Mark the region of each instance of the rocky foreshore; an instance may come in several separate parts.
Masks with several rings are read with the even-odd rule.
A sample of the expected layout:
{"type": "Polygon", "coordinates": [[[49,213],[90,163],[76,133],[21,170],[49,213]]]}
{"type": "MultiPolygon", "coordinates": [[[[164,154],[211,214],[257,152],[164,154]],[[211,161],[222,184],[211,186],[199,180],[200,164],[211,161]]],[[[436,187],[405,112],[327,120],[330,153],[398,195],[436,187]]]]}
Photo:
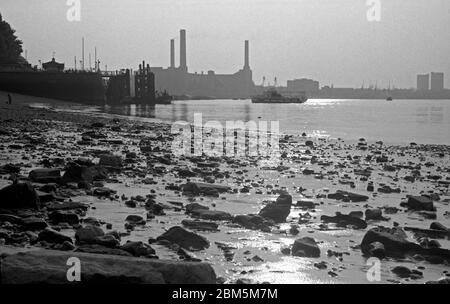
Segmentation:
{"type": "Polygon", "coordinates": [[[381,282],[402,283],[449,282],[450,274],[450,193],[450,147],[438,145],[386,145],[382,141],[370,143],[361,138],[358,143],[283,134],[280,141],[281,162],[274,167],[262,166],[260,157],[199,157],[175,156],[171,151],[173,137],[168,124],[137,121],[125,118],[37,109],[20,105],[0,105],[0,243],[2,283],[66,283],[67,259],[78,257],[82,265],[81,280],[85,282],[156,283],[371,283],[367,275],[369,257],[381,259],[381,282]]]}

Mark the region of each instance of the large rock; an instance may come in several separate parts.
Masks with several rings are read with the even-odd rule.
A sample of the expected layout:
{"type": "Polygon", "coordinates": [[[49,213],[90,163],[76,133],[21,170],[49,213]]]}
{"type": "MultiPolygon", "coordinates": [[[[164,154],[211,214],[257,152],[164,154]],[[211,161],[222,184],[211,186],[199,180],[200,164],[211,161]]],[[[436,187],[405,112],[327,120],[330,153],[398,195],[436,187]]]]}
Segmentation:
{"type": "Polygon", "coordinates": [[[232,215],[226,212],[222,211],[213,210],[209,210],[209,207],[204,206],[197,203],[192,203],[187,205],[186,206],[186,213],[199,218],[209,220],[230,220],[232,219],[232,215]]]}
{"type": "Polygon", "coordinates": [[[18,184],[13,184],[0,189],[0,208],[13,209],[19,209],[26,208],[39,209],[39,201],[38,194],[30,183],[20,183],[18,184]]]}
{"type": "Polygon", "coordinates": [[[201,205],[202,204],[194,203],[190,203],[185,206],[186,212],[187,214],[194,213],[199,210],[209,210],[209,207],[201,205]]]}
{"type": "Polygon", "coordinates": [[[232,189],[228,186],[204,183],[194,182],[189,182],[189,183],[182,185],[181,188],[183,192],[192,193],[190,194],[196,195],[203,194],[209,196],[218,196],[220,192],[221,193],[226,192],[231,190],[232,189]]]}
{"type": "Polygon", "coordinates": [[[54,211],[49,214],[49,218],[52,222],[56,224],[61,223],[67,223],[71,225],[79,224],[79,218],[77,214],[73,211],[67,210],[69,211],[61,210],[57,210],[59,211],[54,211]]]}
{"type": "Polygon", "coordinates": [[[207,231],[217,231],[218,229],[218,224],[217,224],[213,222],[197,221],[187,220],[183,220],[182,223],[182,225],[190,229],[200,230],[207,231]]]}
{"type": "Polygon", "coordinates": [[[60,182],[61,178],[61,173],[59,169],[43,168],[39,169],[32,170],[29,174],[29,179],[34,182],[41,183],[56,183],[60,182]]]}
{"type": "Polygon", "coordinates": [[[229,213],[223,211],[211,210],[202,210],[198,209],[193,212],[192,211],[192,215],[206,220],[220,221],[231,220],[233,216],[229,213]]]}
{"type": "Polygon", "coordinates": [[[67,241],[68,242],[72,243],[72,239],[69,237],[58,232],[54,230],[50,229],[47,228],[39,233],[38,238],[39,241],[44,241],[50,243],[62,244],[63,243],[67,241]]]}
{"type": "Polygon", "coordinates": [[[99,156],[100,158],[99,165],[102,166],[112,168],[118,168],[122,167],[122,158],[119,156],[114,155],[110,154],[104,154],[99,156]]]}
{"type": "Polygon", "coordinates": [[[136,257],[141,257],[141,256],[145,257],[149,257],[155,254],[155,250],[148,245],[140,241],[136,242],[128,241],[128,242],[121,246],[120,249],[130,253],[131,254],[136,257]]]}
{"type": "Polygon", "coordinates": [[[96,244],[97,242],[97,238],[99,237],[103,237],[105,234],[103,230],[100,227],[92,225],[88,225],[78,229],[75,234],[75,238],[77,243],[82,244],[96,244]]]}
{"type": "Polygon", "coordinates": [[[416,210],[435,211],[436,210],[433,204],[433,202],[430,198],[423,196],[408,196],[408,200],[406,204],[406,208],[407,207],[414,210],[416,210]]]}
{"type": "Polygon", "coordinates": [[[438,222],[434,222],[430,225],[430,229],[443,231],[446,232],[450,232],[450,230],[442,224],[438,222]]]}
{"type": "Polygon", "coordinates": [[[78,252],[90,253],[94,254],[113,255],[128,256],[132,256],[132,254],[128,252],[118,248],[111,248],[107,247],[97,244],[82,244],[84,245],[79,245],[75,251],[78,252]]]}
{"type": "Polygon", "coordinates": [[[399,257],[419,255],[429,262],[437,264],[450,262],[450,250],[447,249],[422,247],[421,245],[408,241],[406,233],[401,228],[397,227],[393,228],[377,227],[368,231],[364,237],[361,244],[361,249],[364,254],[370,256],[373,242],[378,242],[383,244],[385,248],[385,255],[391,257],[399,257]]]}
{"type": "Polygon", "coordinates": [[[146,221],[142,216],[138,215],[128,215],[126,219],[124,220],[127,222],[136,225],[145,225],[146,223],[146,221]]]}
{"type": "Polygon", "coordinates": [[[303,238],[297,239],[294,243],[291,250],[293,256],[306,257],[314,257],[312,258],[320,257],[320,249],[314,239],[309,237],[305,237],[303,238]]]}
{"type": "Polygon", "coordinates": [[[88,166],[82,165],[74,162],[70,162],[65,169],[65,172],[62,178],[63,181],[67,183],[72,182],[82,182],[91,183],[96,180],[105,180],[108,176],[107,170],[105,168],[98,166],[88,166]]]}
{"type": "Polygon", "coordinates": [[[270,231],[270,226],[271,226],[275,223],[271,220],[268,220],[258,215],[250,214],[248,215],[236,215],[233,219],[233,223],[239,224],[245,228],[255,230],[270,231]]]}
{"type": "Polygon", "coordinates": [[[31,216],[32,217],[23,218],[22,221],[23,229],[26,230],[30,230],[32,231],[45,229],[48,226],[46,222],[43,218],[31,216]]]}
{"type": "Polygon", "coordinates": [[[303,209],[314,209],[315,207],[315,205],[314,200],[304,198],[297,201],[296,206],[299,207],[303,209]]]}
{"type": "Polygon", "coordinates": [[[366,209],[365,212],[365,218],[367,221],[370,220],[384,220],[384,218],[382,215],[382,210],[380,209],[366,209]]]}
{"type": "Polygon", "coordinates": [[[176,226],[171,228],[163,234],[156,239],[159,240],[166,240],[172,243],[178,244],[179,246],[188,250],[195,251],[202,250],[210,247],[209,241],[205,238],[192,232],[188,231],[181,227],[176,226]]]}
{"type": "Polygon", "coordinates": [[[95,238],[99,236],[103,236],[105,234],[103,230],[99,227],[92,225],[88,225],[80,228],[76,231],[75,236],[77,242],[84,243],[82,242],[88,243],[95,238]]]}
{"type": "Polygon", "coordinates": [[[3,284],[65,284],[72,283],[67,280],[67,272],[71,266],[67,265],[69,258],[76,257],[81,261],[81,283],[98,284],[102,283],[117,284],[190,284],[215,284],[216,276],[212,267],[208,264],[204,263],[182,262],[118,256],[93,254],[77,252],[69,252],[46,250],[39,250],[9,256],[2,260],[1,279],[3,284]]]}
{"type": "Polygon", "coordinates": [[[420,246],[408,241],[406,233],[402,229],[398,227],[390,228],[381,227],[377,227],[369,230],[365,235],[362,241],[361,245],[361,249],[363,253],[370,256],[372,248],[371,243],[378,242],[384,245],[385,251],[386,256],[400,257],[411,251],[416,251],[420,250],[420,246]]]}
{"type": "Polygon", "coordinates": [[[340,212],[336,212],[336,216],[327,216],[325,215],[321,216],[321,221],[323,221],[329,223],[336,223],[337,225],[338,226],[343,227],[352,226],[357,229],[363,229],[367,228],[367,223],[363,220],[354,216],[350,215],[341,214],[340,212]]]}
{"type": "Polygon", "coordinates": [[[386,252],[385,248],[383,244],[379,242],[374,242],[370,244],[369,245],[369,255],[381,259],[385,258],[386,254],[386,252]]]}
{"type": "Polygon", "coordinates": [[[107,247],[114,248],[119,246],[120,242],[112,235],[105,235],[104,231],[100,227],[92,225],[87,225],[80,228],[76,231],[75,235],[76,243],[79,244],[96,244],[107,247]]]}
{"type": "Polygon", "coordinates": [[[339,190],[337,192],[333,194],[329,194],[328,197],[330,199],[341,200],[347,202],[363,202],[368,200],[370,198],[367,196],[355,193],[339,190]]]}
{"type": "Polygon", "coordinates": [[[292,202],[292,196],[288,194],[281,194],[276,201],[265,206],[259,213],[259,215],[265,218],[272,220],[277,223],[285,222],[287,217],[290,213],[292,202]]]}
{"type": "Polygon", "coordinates": [[[88,209],[90,207],[86,204],[75,202],[66,202],[62,203],[54,202],[46,205],[46,207],[48,211],[67,210],[78,210],[82,213],[88,209]]]}

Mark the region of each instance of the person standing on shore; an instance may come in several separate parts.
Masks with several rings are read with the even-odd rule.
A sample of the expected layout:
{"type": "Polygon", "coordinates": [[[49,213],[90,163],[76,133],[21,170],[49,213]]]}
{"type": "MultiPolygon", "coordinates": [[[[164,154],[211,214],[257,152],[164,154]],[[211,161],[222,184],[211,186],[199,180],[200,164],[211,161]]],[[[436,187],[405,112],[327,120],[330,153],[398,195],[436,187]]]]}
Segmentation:
{"type": "Polygon", "coordinates": [[[10,104],[11,106],[12,102],[12,98],[11,94],[8,93],[8,104],[10,104]]]}

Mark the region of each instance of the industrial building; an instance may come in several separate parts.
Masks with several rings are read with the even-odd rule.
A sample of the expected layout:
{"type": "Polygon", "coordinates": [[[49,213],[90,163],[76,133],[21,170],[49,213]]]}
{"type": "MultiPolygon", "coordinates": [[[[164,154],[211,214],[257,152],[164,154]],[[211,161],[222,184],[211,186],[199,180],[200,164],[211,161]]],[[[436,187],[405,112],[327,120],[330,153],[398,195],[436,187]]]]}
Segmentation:
{"type": "Polygon", "coordinates": [[[417,90],[422,91],[428,91],[429,89],[429,81],[430,77],[429,74],[420,74],[422,75],[417,75],[417,90]]]}
{"type": "Polygon", "coordinates": [[[297,93],[301,92],[310,93],[317,93],[319,90],[319,82],[314,80],[303,78],[302,79],[298,79],[290,80],[287,81],[287,90],[288,92],[297,93]]]}
{"type": "Polygon", "coordinates": [[[430,78],[430,87],[432,91],[440,91],[444,90],[444,73],[440,73],[432,72],[430,78]]]}
{"type": "Polygon", "coordinates": [[[181,29],[180,34],[180,63],[179,67],[175,67],[175,42],[172,38],[170,42],[170,64],[169,68],[153,67],[151,69],[155,76],[155,89],[160,92],[167,91],[170,95],[207,98],[248,98],[255,94],[255,86],[252,77],[252,72],[249,62],[249,41],[245,41],[245,46],[244,65],[242,69],[233,74],[217,74],[213,71],[208,71],[206,74],[190,73],[188,69],[187,62],[186,31],[181,29]]]}

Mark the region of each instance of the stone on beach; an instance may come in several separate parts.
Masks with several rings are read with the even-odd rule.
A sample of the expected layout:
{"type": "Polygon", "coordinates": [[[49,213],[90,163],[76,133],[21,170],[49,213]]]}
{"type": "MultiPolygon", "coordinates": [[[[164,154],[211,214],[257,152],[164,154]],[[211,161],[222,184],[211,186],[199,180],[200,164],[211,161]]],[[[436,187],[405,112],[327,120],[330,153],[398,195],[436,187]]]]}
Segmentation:
{"type": "Polygon", "coordinates": [[[423,196],[408,196],[408,200],[406,204],[407,207],[411,209],[416,210],[434,211],[436,210],[433,204],[433,202],[430,198],[423,196]]]}
{"type": "Polygon", "coordinates": [[[373,228],[366,233],[361,243],[361,249],[364,254],[370,256],[371,252],[370,251],[372,242],[379,242],[383,244],[385,248],[386,256],[393,257],[403,257],[406,255],[412,255],[410,256],[419,255],[426,259],[425,260],[435,263],[442,263],[450,261],[450,250],[438,248],[427,248],[415,243],[408,241],[406,233],[399,227],[390,228],[381,227],[373,228]]]}
{"type": "Polygon", "coordinates": [[[106,170],[102,167],[98,166],[91,166],[81,165],[75,162],[70,162],[65,169],[65,172],[62,178],[63,181],[67,183],[72,182],[80,182],[91,183],[96,180],[101,180],[106,179],[108,175],[106,170]]]}
{"type": "Polygon", "coordinates": [[[56,183],[60,182],[61,178],[61,173],[59,169],[41,168],[42,169],[38,169],[32,170],[29,174],[29,179],[34,182],[41,183],[56,183]]]}
{"type": "Polygon", "coordinates": [[[297,201],[296,206],[301,208],[304,209],[313,209],[315,208],[315,204],[313,200],[309,199],[301,199],[297,201]]]}
{"type": "Polygon", "coordinates": [[[198,210],[209,210],[209,207],[201,205],[202,204],[194,203],[190,203],[192,204],[188,204],[185,206],[186,212],[188,214],[196,212],[198,210]]]}
{"type": "Polygon", "coordinates": [[[200,230],[209,231],[216,231],[218,228],[218,224],[212,222],[198,221],[186,220],[181,221],[182,225],[190,229],[200,230]]]}
{"type": "Polygon", "coordinates": [[[381,259],[385,258],[386,254],[386,252],[385,248],[383,244],[379,242],[374,242],[369,244],[368,252],[370,256],[376,257],[381,259]]]}
{"type": "Polygon", "coordinates": [[[137,257],[147,257],[151,256],[155,254],[155,250],[148,245],[140,241],[136,242],[128,241],[128,242],[121,246],[120,249],[128,252],[134,256],[137,257]]]}
{"type": "Polygon", "coordinates": [[[320,249],[314,239],[310,237],[302,237],[304,238],[296,239],[294,243],[291,250],[293,256],[306,257],[310,257],[315,258],[320,257],[320,249]]]}
{"type": "Polygon", "coordinates": [[[188,231],[181,227],[176,226],[171,228],[167,231],[157,238],[157,240],[166,240],[174,244],[178,244],[179,246],[188,250],[195,251],[203,250],[204,249],[209,248],[210,245],[208,240],[204,237],[189,231],[188,231]]]}
{"type": "Polygon", "coordinates": [[[361,243],[361,249],[364,254],[369,255],[371,254],[371,243],[378,242],[384,245],[385,251],[387,256],[403,256],[405,253],[420,247],[419,245],[407,241],[407,236],[403,229],[398,227],[390,228],[381,227],[377,227],[369,230],[365,235],[361,243]]]}
{"type": "Polygon", "coordinates": [[[202,219],[211,220],[215,220],[219,221],[224,220],[230,220],[232,219],[232,215],[226,212],[222,211],[214,210],[210,210],[209,207],[204,206],[197,203],[194,203],[186,205],[186,212],[194,217],[197,217],[202,219]]]}
{"type": "Polygon", "coordinates": [[[49,215],[49,219],[54,223],[56,224],[61,223],[67,223],[71,225],[78,224],[79,222],[79,218],[77,214],[73,211],[58,210],[58,211],[51,212],[49,215]]]}
{"type": "Polygon", "coordinates": [[[221,193],[226,192],[231,190],[232,189],[228,186],[219,185],[213,184],[195,182],[190,182],[181,186],[183,192],[190,193],[194,195],[205,194],[203,195],[218,196],[220,192],[221,193]]]}
{"type": "Polygon", "coordinates": [[[75,251],[76,252],[80,252],[96,254],[112,255],[127,256],[132,256],[132,254],[124,250],[117,248],[112,248],[97,244],[84,244],[82,245],[78,245],[78,246],[75,251]]]}
{"type": "Polygon", "coordinates": [[[275,202],[270,203],[263,208],[259,213],[260,216],[272,220],[277,223],[285,222],[287,217],[290,213],[292,202],[292,196],[288,194],[281,194],[275,202]]]}
{"type": "Polygon", "coordinates": [[[191,214],[205,220],[214,220],[219,221],[230,220],[232,219],[232,215],[226,212],[222,211],[212,210],[207,210],[197,209],[191,214]]]}
{"type": "Polygon", "coordinates": [[[16,184],[13,184],[0,189],[0,208],[15,209],[30,208],[35,209],[39,209],[39,200],[38,195],[36,191],[30,183],[20,183],[16,184]]]}
{"type": "Polygon", "coordinates": [[[142,216],[138,215],[128,215],[125,220],[127,222],[136,225],[145,225],[146,223],[146,221],[142,216]]]}
{"type": "Polygon", "coordinates": [[[93,194],[96,196],[103,197],[109,197],[117,192],[118,191],[105,187],[98,187],[100,188],[96,188],[93,190],[93,194]]]}
{"type": "Polygon", "coordinates": [[[48,228],[39,233],[39,241],[44,241],[50,243],[56,243],[61,244],[67,241],[71,243],[72,243],[72,239],[71,238],[56,231],[48,228]]]}
{"type": "Polygon", "coordinates": [[[41,230],[45,229],[48,225],[46,221],[42,218],[33,216],[29,217],[27,217],[22,219],[22,223],[24,231],[25,230],[29,230],[33,231],[37,230],[41,230]]]}
{"type": "Polygon", "coordinates": [[[78,210],[85,211],[90,207],[87,205],[82,203],[74,202],[64,202],[62,203],[54,202],[52,203],[46,204],[46,207],[48,211],[67,210],[78,210]]]}
{"type": "Polygon", "coordinates": [[[434,222],[430,225],[430,229],[437,230],[439,230],[449,232],[450,230],[442,224],[438,222],[434,222]]]}
{"type": "Polygon", "coordinates": [[[2,260],[1,275],[2,284],[71,284],[67,279],[67,262],[70,258],[75,257],[82,261],[81,283],[137,284],[215,284],[216,280],[215,272],[209,264],[201,263],[171,261],[152,259],[93,254],[78,252],[68,252],[48,250],[37,250],[8,256],[2,260]]]}
{"type": "Polygon", "coordinates": [[[382,214],[382,210],[380,209],[366,209],[365,214],[365,219],[366,221],[373,220],[377,220],[375,221],[382,220],[386,220],[386,218],[384,218],[382,214]]]}
{"type": "Polygon", "coordinates": [[[328,194],[328,198],[331,199],[346,201],[355,202],[363,202],[368,200],[370,198],[367,196],[355,193],[344,191],[338,190],[336,193],[332,194],[328,194]]]}
{"type": "Polygon", "coordinates": [[[122,166],[122,158],[119,156],[114,155],[110,154],[102,154],[101,156],[100,154],[99,166],[102,166],[106,168],[121,168],[122,166]]]}
{"type": "Polygon", "coordinates": [[[352,226],[356,228],[357,229],[363,229],[367,228],[367,223],[363,220],[354,216],[350,215],[341,214],[340,212],[336,212],[336,216],[328,216],[324,215],[320,217],[321,221],[329,223],[335,223],[340,227],[352,226]]]}
{"type": "Polygon", "coordinates": [[[104,231],[100,227],[91,225],[87,225],[78,229],[75,234],[76,244],[96,244],[104,246],[113,248],[117,247],[120,243],[113,235],[105,235],[104,231]]]}
{"type": "Polygon", "coordinates": [[[267,232],[270,232],[270,226],[274,224],[274,222],[270,220],[268,220],[258,215],[252,214],[248,214],[250,215],[237,215],[233,218],[232,222],[240,225],[247,229],[255,230],[259,230],[267,232]]]}

